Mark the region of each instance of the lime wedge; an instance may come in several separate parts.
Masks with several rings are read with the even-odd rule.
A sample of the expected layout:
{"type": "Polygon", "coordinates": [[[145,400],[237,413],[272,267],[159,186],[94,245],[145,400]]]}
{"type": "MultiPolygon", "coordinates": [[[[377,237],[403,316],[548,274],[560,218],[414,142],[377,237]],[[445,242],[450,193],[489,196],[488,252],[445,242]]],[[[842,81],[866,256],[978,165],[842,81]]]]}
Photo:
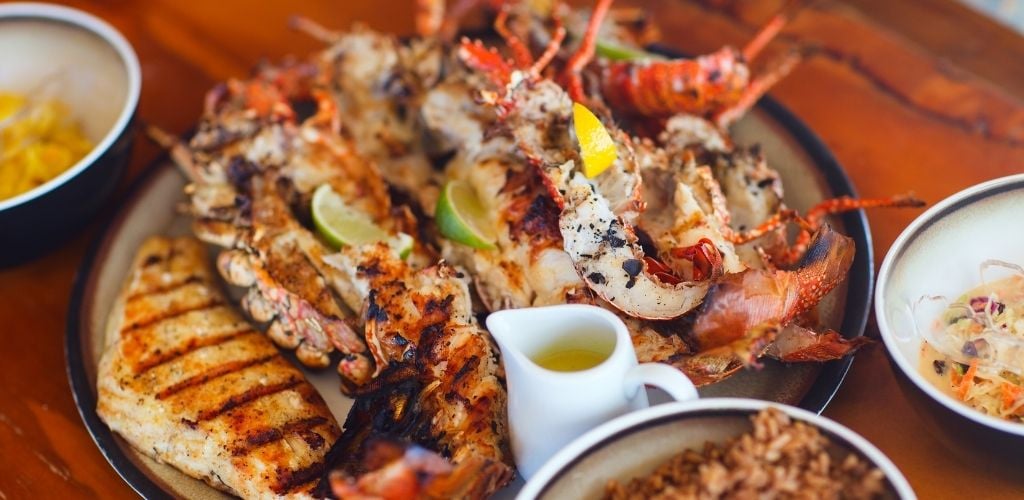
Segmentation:
{"type": "Polygon", "coordinates": [[[435,212],[435,219],[441,232],[446,238],[477,249],[494,249],[496,238],[492,231],[484,229],[488,227],[484,208],[472,187],[463,181],[454,180],[448,182],[444,187],[438,201],[435,212]]]}
{"type": "Polygon", "coordinates": [[[618,61],[627,61],[649,59],[663,59],[659,56],[639,49],[617,44],[613,42],[598,40],[595,45],[595,51],[598,56],[611,60],[618,61]]]}
{"type": "Polygon", "coordinates": [[[365,213],[351,207],[327,184],[323,184],[314,192],[311,209],[314,224],[318,232],[328,243],[337,248],[347,245],[363,245],[383,241],[399,252],[402,258],[407,257],[413,246],[413,237],[403,233],[392,235],[374,223],[365,213]]]}
{"type": "Polygon", "coordinates": [[[573,109],[574,130],[580,146],[581,157],[583,162],[583,173],[588,178],[593,178],[601,174],[617,160],[617,149],[607,130],[597,117],[586,106],[574,102],[573,109]]]}

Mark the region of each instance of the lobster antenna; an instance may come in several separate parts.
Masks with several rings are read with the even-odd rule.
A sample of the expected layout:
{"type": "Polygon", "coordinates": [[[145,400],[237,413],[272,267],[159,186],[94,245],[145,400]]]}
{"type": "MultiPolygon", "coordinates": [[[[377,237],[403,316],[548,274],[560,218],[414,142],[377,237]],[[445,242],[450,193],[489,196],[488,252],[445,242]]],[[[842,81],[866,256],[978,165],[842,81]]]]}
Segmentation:
{"type": "Polygon", "coordinates": [[[445,0],[416,0],[415,5],[414,25],[416,34],[424,37],[434,35],[439,32],[443,23],[445,12],[445,0]]]}
{"type": "Polygon", "coordinates": [[[771,87],[788,75],[802,58],[799,53],[793,52],[788,55],[769,72],[753,80],[743,92],[738,101],[731,106],[719,112],[714,116],[713,121],[720,129],[724,130],[743,116],[754,106],[759,99],[769,91],[771,87]]]}
{"type": "MultiPolygon", "coordinates": [[[[454,38],[458,30],[463,17],[478,4],[480,0],[458,0],[444,15],[437,34],[443,41],[450,41],[454,38]]],[[[443,5],[445,0],[440,0],[443,5]]]]}
{"type": "Polygon", "coordinates": [[[326,44],[332,44],[338,40],[341,35],[306,17],[297,15],[290,18],[288,24],[290,28],[311,36],[313,38],[326,44]]]}
{"type": "Polygon", "coordinates": [[[748,62],[752,61],[763,49],[782,29],[788,20],[785,14],[779,12],[769,21],[741,51],[744,59],[748,62]]]}
{"type": "Polygon", "coordinates": [[[556,0],[552,8],[552,12],[551,16],[554,22],[555,30],[550,41],[544,51],[530,69],[530,75],[538,76],[550,63],[556,56],[566,35],[566,31],[562,23],[560,14],[558,14],[559,2],[556,0]]]}
{"type": "Polygon", "coordinates": [[[520,38],[509,30],[507,22],[509,11],[508,5],[504,5],[500,10],[494,22],[494,29],[510,48],[517,65],[523,68],[529,67],[534,63],[533,58],[528,48],[520,38]]]}
{"type": "Polygon", "coordinates": [[[569,84],[569,93],[573,99],[578,101],[584,98],[581,79],[579,75],[583,68],[593,59],[598,31],[609,10],[613,0],[597,0],[591,15],[582,41],[578,49],[572,56],[568,62],[565,70],[569,84]]]}
{"type": "Polygon", "coordinates": [[[741,51],[744,58],[747,62],[752,61],[761,51],[781,30],[788,21],[794,17],[798,11],[813,4],[817,3],[817,0],[789,0],[785,4],[754,37],[741,51]]]}

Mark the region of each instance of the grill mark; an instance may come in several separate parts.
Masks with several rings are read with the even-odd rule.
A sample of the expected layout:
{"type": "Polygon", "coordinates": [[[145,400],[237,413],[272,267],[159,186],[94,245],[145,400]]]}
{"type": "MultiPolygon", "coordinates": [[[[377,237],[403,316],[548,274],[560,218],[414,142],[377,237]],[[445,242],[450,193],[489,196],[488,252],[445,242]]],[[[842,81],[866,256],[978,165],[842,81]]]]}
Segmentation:
{"type": "Polygon", "coordinates": [[[322,474],[325,468],[325,462],[321,461],[296,470],[283,469],[279,468],[276,470],[277,474],[277,479],[273,485],[271,485],[271,490],[278,495],[283,495],[311,482],[322,474]]]}
{"type": "Polygon", "coordinates": [[[188,285],[204,282],[204,277],[197,275],[189,275],[183,280],[171,283],[161,285],[151,289],[145,289],[132,294],[126,298],[126,302],[130,302],[148,295],[163,294],[175,291],[188,285]]]}
{"type": "Polygon", "coordinates": [[[141,267],[144,268],[150,267],[158,264],[171,262],[177,253],[177,248],[174,241],[170,241],[168,247],[166,254],[156,253],[148,255],[143,262],[141,267]]]}
{"type": "MultiPolygon", "coordinates": [[[[232,396],[218,408],[214,408],[201,411],[197,417],[196,422],[200,422],[209,420],[238,407],[245,405],[261,398],[267,396],[288,390],[304,382],[301,377],[295,377],[291,379],[277,384],[253,387],[240,394],[232,396]]],[[[270,357],[278,356],[276,354],[270,357]]]]}
{"type": "Polygon", "coordinates": [[[211,297],[206,301],[183,309],[173,310],[146,320],[128,325],[121,330],[123,335],[130,331],[147,327],[170,320],[174,319],[189,313],[207,310],[223,305],[223,301],[217,297],[211,297]]]}
{"type": "Polygon", "coordinates": [[[313,490],[319,486],[324,478],[318,475],[305,482],[294,486],[288,492],[292,494],[306,491],[311,492],[314,498],[330,498],[330,496],[323,493],[317,493],[313,490]]]}
{"type": "Polygon", "coordinates": [[[275,353],[266,356],[227,363],[216,366],[205,372],[189,377],[170,386],[158,392],[155,396],[157,400],[162,400],[191,387],[195,387],[237,371],[265,363],[272,360],[279,355],[275,353]]]}
{"type": "Polygon", "coordinates": [[[219,345],[238,338],[246,334],[259,334],[255,330],[249,328],[236,331],[216,336],[201,338],[193,337],[185,344],[179,347],[166,351],[160,351],[149,358],[135,365],[135,375],[141,375],[156,367],[160,366],[203,348],[219,345]]]}
{"type": "Polygon", "coordinates": [[[300,419],[286,423],[278,427],[261,429],[247,435],[243,444],[233,449],[231,453],[235,456],[242,455],[258,447],[283,439],[286,435],[297,434],[301,436],[305,439],[305,433],[320,425],[327,423],[328,421],[324,416],[316,416],[300,419]]]}

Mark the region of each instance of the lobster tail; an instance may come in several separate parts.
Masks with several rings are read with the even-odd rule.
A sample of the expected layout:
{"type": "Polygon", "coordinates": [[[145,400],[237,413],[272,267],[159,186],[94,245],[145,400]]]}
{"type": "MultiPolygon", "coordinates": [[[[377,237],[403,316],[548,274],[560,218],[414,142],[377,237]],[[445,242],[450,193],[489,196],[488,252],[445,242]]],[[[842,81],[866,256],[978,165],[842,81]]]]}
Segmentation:
{"type": "Polygon", "coordinates": [[[794,270],[796,285],[796,303],[788,306],[785,315],[781,319],[784,324],[814,307],[818,302],[844,279],[850,269],[855,253],[855,244],[852,239],[836,232],[826,223],[814,236],[805,253],[794,270]]]}

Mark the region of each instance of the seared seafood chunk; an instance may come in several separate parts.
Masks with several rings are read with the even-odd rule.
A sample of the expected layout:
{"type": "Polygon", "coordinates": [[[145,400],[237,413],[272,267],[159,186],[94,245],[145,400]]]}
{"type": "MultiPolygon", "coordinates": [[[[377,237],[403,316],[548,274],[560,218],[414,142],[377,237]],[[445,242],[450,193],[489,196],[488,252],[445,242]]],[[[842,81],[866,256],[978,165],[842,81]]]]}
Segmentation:
{"type": "Polygon", "coordinates": [[[339,447],[345,456],[340,469],[331,476],[337,495],[379,495],[383,489],[399,488],[432,498],[487,497],[512,479],[505,414],[506,396],[495,349],[489,336],[475,323],[465,274],[444,263],[416,271],[383,244],[345,250],[327,260],[368,290],[363,314],[366,324],[365,336],[381,372],[356,400],[339,447]],[[390,460],[373,459],[372,440],[380,435],[416,444],[441,457],[428,462],[448,464],[422,469],[425,451],[392,454],[390,460]]]}

